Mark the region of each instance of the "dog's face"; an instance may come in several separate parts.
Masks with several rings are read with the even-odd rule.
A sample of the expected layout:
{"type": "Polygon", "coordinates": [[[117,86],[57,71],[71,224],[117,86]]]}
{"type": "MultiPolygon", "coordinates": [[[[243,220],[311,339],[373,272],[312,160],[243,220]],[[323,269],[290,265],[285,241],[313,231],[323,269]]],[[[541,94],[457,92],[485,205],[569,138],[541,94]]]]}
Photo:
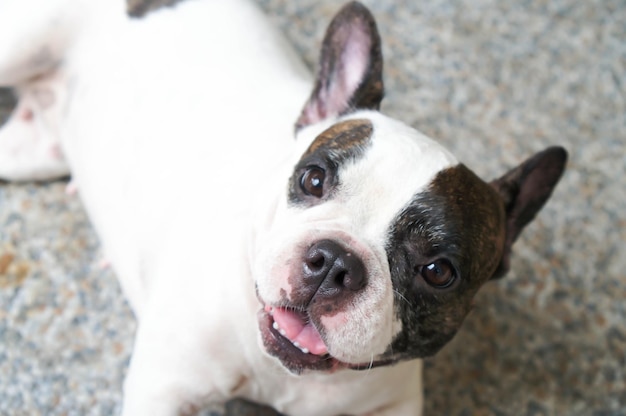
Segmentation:
{"type": "Polygon", "coordinates": [[[454,336],[471,307],[474,294],[489,279],[503,275],[508,266],[508,257],[514,240],[548,198],[563,169],[565,155],[563,149],[551,149],[536,156],[491,184],[484,182],[458,161],[444,148],[415,130],[376,112],[382,97],[382,64],[379,39],[373,19],[363,6],[352,2],[335,17],[325,37],[316,87],[297,124],[299,148],[290,178],[285,178],[284,193],[258,237],[253,267],[258,297],[263,305],[258,318],[263,348],[294,373],[310,370],[364,369],[434,354],[454,336]]]}

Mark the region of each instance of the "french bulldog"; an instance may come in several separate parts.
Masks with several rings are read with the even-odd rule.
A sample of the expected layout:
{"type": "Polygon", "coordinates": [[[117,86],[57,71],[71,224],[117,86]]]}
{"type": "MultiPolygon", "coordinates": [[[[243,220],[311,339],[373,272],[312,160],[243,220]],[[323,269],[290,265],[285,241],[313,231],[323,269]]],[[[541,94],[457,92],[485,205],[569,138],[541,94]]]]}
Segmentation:
{"type": "Polygon", "coordinates": [[[9,180],[41,180],[70,174],[139,323],[124,392],[123,416],[193,414],[207,404],[239,397],[268,405],[290,415],[420,415],[422,410],[421,359],[439,351],[458,331],[480,286],[507,273],[513,243],[549,198],[564,171],[566,150],[554,146],[534,155],[496,180],[483,181],[444,147],[416,130],[378,112],[384,91],[381,42],[372,13],[356,1],[346,4],[334,17],[323,40],[316,76],[312,76],[286,41],[253,5],[243,0],[182,2],[139,19],[127,17],[123,0],[4,0],[0,6],[0,84],[16,88],[19,105],[0,133],[0,177],[9,180]]]}

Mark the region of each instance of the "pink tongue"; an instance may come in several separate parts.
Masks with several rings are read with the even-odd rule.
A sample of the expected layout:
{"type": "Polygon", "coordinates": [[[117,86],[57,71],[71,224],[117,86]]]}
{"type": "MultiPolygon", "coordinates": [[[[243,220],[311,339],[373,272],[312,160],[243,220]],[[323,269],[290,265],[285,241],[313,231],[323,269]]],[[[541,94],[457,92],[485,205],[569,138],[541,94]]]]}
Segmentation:
{"type": "Polygon", "coordinates": [[[306,348],[311,354],[318,355],[325,355],[328,351],[317,329],[310,323],[305,323],[300,315],[294,312],[281,308],[273,308],[273,319],[284,332],[284,336],[294,343],[296,341],[301,349],[306,348]]]}

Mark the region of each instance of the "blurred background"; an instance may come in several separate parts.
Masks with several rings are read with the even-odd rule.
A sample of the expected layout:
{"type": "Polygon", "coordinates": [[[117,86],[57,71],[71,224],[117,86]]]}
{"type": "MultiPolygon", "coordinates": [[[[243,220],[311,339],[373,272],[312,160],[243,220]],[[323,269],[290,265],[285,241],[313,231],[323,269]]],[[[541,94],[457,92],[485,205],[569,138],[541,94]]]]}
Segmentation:
{"type": "MultiPolygon", "coordinates": [[[[376,16],[384,45],[386,95],[382,111],[413,126],[449,147],[461,160],[485,179],[494,179],[530,155],[551,145],[564,145],[571,155],[567,170],[552,199],[515,245],[511,271],[504,279],[488,284],[477,296],[474,309],[457,337],[436,356],[425,361],[425,415],[626,415],[626,2],[622,0],[419,0],[363,0],[376,16]]],[[[66,180],[42,184],[0,184],[0,415],[112,415],[120,410],[121,386],[131,350],[135,322],[111,270],[102,266],[102,253],[78,197],[65,194],[66,180]]],[[[324,30],[341,3],[329,0],[258,0],[258,4],[293,43],[309,67],[314,68],[324,30]]],[[[256,415],[272,413],[238,401],[210,414],[256,415]]],[[[129,0],[129,7],[136,16],[170,1],[129,0]]],[[[0,123],[9,113],[13,102],[7,90],[0,91],[0,123]]]]}

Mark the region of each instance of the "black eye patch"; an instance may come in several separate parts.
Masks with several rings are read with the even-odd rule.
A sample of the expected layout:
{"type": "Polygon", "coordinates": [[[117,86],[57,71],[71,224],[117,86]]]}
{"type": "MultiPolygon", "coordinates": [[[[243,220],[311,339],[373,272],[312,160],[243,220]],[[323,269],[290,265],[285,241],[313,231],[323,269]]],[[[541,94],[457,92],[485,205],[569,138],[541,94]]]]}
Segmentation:
{"type": "Polygon", "coordinates": [[[498,238],[503,223],[502,203],[491,187],[481,180],[462,164],[439,172],[427,190],[416,195],[404,208],[390,226],[386,248],[392,283],[396,295],[396,315],[402,321],[403,329],[394,341],[390,349],[396,357],[412,358],[433,355],[454,336],[471,307],[473,297],[480,286],[492,276],[501,255],[501,249],[498,238]]]}
{"type": "Polygon", "coordinates": [[[370,144],[373,127],[370,121],[363,119],[341,121],[330,127],[315,138],[296,166],[289,182],[288,200],[293,205],[308,206],[317,204],[331,198],[334,189],[340,181],[338,175],[340,168],[348,161],[354,161],[363,155],[370,144]],[[315,178],[317,182],[311,182],[311,178],[315,178]],[[311,190],[314,183],[315,191],[311,190]],[[312,177],[312,172],[316,174],[312,177]]]}

